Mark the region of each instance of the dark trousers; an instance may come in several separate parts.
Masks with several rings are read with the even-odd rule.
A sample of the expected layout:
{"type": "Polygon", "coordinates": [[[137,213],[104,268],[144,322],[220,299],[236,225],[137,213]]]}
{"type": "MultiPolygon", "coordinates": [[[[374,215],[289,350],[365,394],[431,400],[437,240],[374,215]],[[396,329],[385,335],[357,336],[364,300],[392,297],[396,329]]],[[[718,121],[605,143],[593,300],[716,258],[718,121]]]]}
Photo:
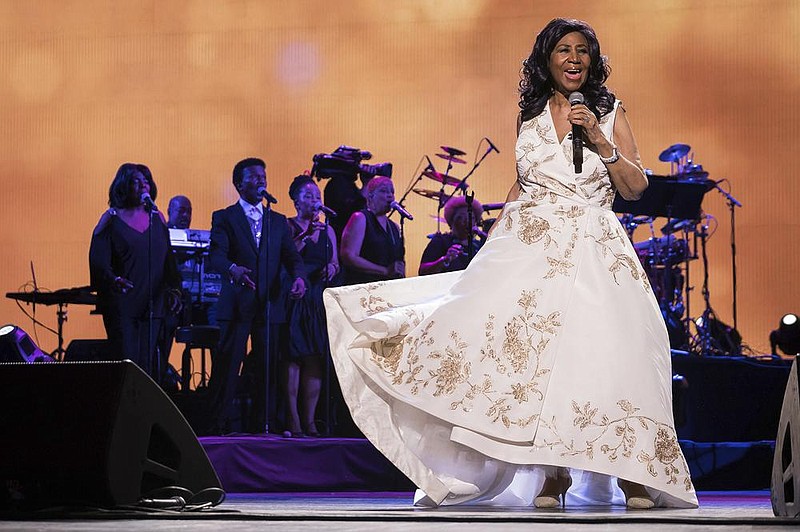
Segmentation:
{"type": "Polygon", "coordinates": [[[153,318],[151,325],[149,318],[140,318],[120,316],[110,312],[102,314],[112,357],[119,360],[128,359],[134,362],[154,380],[161,386],[166,372],[169,353],[165,351],[164,324],[164,318],[153,318]]]}
{"type": "Polygon", "coordinates": [[[212,363],[209,391],[211,408],[212,432],[224,433],[233,428],[252,433],[265,433],[266,429],[275,430],[277,388],[275,384],[277,375],[275,367],[276,356],[274,355],[279,338],[279,327],[273,324],[270,330],[270,349],[268,354],[266,348],[267,331],[262,319],[257,318],[246,322],[227,320],[219,320],[220,334],[220,347],[212,363]],[[238,394],[245,404],[240,402],[238,412],[235,406],[235,400],[238,394]],[[251,354],[247,355],[248,338],[251,342],[251,354]],[[265,358],[269,363],[269,368],[264,367],[265,358]],[[239,426],[233,421],[241,418],[239,426]]]}

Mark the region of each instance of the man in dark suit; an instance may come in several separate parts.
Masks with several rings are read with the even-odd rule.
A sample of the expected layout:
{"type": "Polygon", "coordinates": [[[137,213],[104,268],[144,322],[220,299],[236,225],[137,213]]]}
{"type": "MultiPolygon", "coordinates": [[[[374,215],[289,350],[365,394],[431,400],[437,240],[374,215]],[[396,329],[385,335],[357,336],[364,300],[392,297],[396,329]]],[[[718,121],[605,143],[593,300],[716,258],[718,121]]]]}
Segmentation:
{"type": "Polygon", "coordinates": [[[258,433],[267,426],[267,415],[264,411],[266,385],[264,363],[269,363],[267,340],[270,324],[278,321],[285,311],[280,303],[280,270],[282,265],[288,272],[291,283],[289,297],[302,298],[307,288],[302,276],[302,260],[292,240],[286,217],[262,205],[262,197],[272,198],[266,191],[265,161],[255,158],[248,158],[237,163],[234,168],[232,181],[240,196],[237,203],[213,213],[209,259],[212,267],[224,276],[216,311],[216,318],[220,328],[220,349],[213,361],[209,389],[211,404],[212,432],[227,432],[241,367],[246,353],[248,337],[251,341],[253,356],[257,357],[255,368],[257,393],[254,401],[255,419],[247,429],[258,433]]]}

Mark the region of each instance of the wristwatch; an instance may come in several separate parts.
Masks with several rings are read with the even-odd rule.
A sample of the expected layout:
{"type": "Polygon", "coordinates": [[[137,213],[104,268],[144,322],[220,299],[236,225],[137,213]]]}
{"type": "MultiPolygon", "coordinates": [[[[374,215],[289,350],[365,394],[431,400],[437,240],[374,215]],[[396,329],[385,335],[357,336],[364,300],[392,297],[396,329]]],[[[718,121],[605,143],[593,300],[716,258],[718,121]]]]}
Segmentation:
{"type": "Polygon", "coordinates": [[[620,157],[618,150],[616,146],[614,146],[612,151],[612,155],[606,159],[601,155],[597,154],[602,162],[607,165],[612,164],[618,161],[620,157]]]}

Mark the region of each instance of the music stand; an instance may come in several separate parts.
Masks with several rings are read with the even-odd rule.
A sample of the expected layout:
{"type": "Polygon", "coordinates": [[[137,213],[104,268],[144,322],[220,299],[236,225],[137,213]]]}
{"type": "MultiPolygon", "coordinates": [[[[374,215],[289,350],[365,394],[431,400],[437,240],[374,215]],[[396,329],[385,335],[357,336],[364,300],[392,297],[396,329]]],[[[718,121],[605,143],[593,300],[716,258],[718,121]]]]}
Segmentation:
{"type": "Polygon", "coordinates": [[[626,200],[617,193],[612,206],[613,212],[647,216],[697,220],[700,216],[700,209],[703,197],[708,190],[714,186],[713,181],[683,181],[667,178],[655,178],[651,176],[649,187],[645,191],[640,199],[633,201],[626,200]]]}

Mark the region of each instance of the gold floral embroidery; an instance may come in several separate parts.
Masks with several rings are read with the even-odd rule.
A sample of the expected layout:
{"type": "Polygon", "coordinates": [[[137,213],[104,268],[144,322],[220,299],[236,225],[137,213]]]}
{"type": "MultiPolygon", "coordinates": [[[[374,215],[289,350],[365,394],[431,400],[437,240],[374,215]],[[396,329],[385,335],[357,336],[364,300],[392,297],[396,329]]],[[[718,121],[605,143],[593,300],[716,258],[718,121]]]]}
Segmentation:
{"type": "Polygon", "coordinates": [[[518,238],[524,243],[528,245],[532,245],[542,240],[544,241],[544,249],[547,249],[553,241],[549,233],[551,229],[550,223],[545,219],[534,214],[530,211],[535,207],[535,203],[524,203],[519,210],[519,220],[520,226],[517,232],[518,238]]]}
{"type": "Polygon", "coordinates": [[[533,362],[533,369],[525,383],[511,383],[511,390],[503,394],[512,396],[520,404],[529,400],[528,394],[535,394],[539,400],[543,400],[540,378],[549,374],[551,368],[543,367],[542,362],[545,351],[561,325],[560,320],[560,312],[556,311],[545,316],[535,312],[541,290],[524,290],[517,303],[523,312],[513,317],[504,327],[505,336],[499,356],[494,349],[494,316],[490,315],[487,325],[486,343],[481,349],[482,356],[481,361],[488,359],[495,361],[497,373],[510,376],[509,364],[513,373],[522,374],[529,368],[529,363],[533,362]]]}
{"type": "Polygon", "coordinates": [[[598,222],[601,229],[601,233],[600,237],[587,233],[586,238],[594,240],[599,245],[601,253],[603,257],[610,257],[613,259],[608,269],[617,285],[619,285],[619,281],[616,274],[625,269],[635,281],[641,282],[644,290],[648,292],[651,290],[649,282],[639,262],[624,251],[617,252],[614,248],[618,249],[622,247],[621,244],[613,247],[608,243],[615,241],[620,243],[627,238],[619,224],[610,225],[608,219],[603,216],[598,216],[598,222]]]}
{"type": "Polygon", "coordinates": [[[682,482],[686,491],[693,490],[688,467],[683,459],[677,439],[671,426],[639,413],[640,409],[627,400],[623,399],[616,402],[622,414],[613,419],[607,414],[600,414],[599,409],[587,401],[581,406],[575,401],[570,402],[573,413],[572,425],[580,431],[589,433],[582,444],[576,442],[574,438],[565,439],[560,434],[556,418],[546,419],[539,417],[540,430],[537,436],[541,441],[532,444],[534,448],[546,448],[560,452],[561,456],[573,456],[582,455],[591,460],[595,459],[595,451],[598,444],[600,452],[611,462],[617,462],[620,458],[631,459],[640,441],[644,444],[635,458],[639,463],[646,464],[648,473],[656,479],[660,474],[655,462],[661,463],[663,473],[667,478],[667,484],[678,484],[679,476],[683,476],[682,482]],[[640,429],[648,434],[655,432],[651,440],[646,439],[646,434],[639,434],[640,429]]]}
{"type": "Polygon", "coordinates": [[[465,360],[464,351],[468,346],[455,331],[451,331],[450,338],[453,345],[447,346],[443,352],[438,350],[430,352],[427,356],[428,359],[440,360],[439,368],[429,371],[430,376],[434,379],[436,390],[433,394],[434,397],[453,394],[460,384],[467,382],[471,374],[471,363],[465,360]]]}
{"type": "MultiPolygon", "coordinates": [[[[521,181],[525,183],[543,183],[544,180],[550,180],[545,176],[540,174],[538,170],[541,165],[554,159],[555,154],[550,154],[540,158],[528,157],[523,160],[527,165],[527,169],[523,172],[519,172],[521,181]]],[[[552,180],[552,183],[546,183],[547,188],[551,188],[557,186],[562,189],[569,190],[567,186],[557,180],[552,180]]],[[[520,148],[524,150],[532,145],[524,145],[520,148]]],[[[518,170],[520,165],[520,160],[518,160],[518,170]]]]}
{"type": "Polygon", "coordinates": [[[380,283],[374,283],[361,286],[357,289],[365,290],[367,294],[361,297],[359,301],[361,307],[365,312],[365,316],[371,316],[378,313],[387,311],[395,307],[390,303],[380,297],[372,294],[373,291],[380,287],[380,283]]]}
{"type": "MultiPolygon", "coordinates": [[[[495,315],[489,315],[486,323],[485,342],[481,349],[481,361],[490,360],[495,363],[498,373],[507,377],[516,374],[524,377],[518,381],[509,379],[502,390],[497,389],[494,379],[489,375],[474,375],[467,351],[470,347],[456,331],[451,331],[447,344],[439,347],[433,336],[434,321],[427,322],[417,335],[409,334],[401,341],[396,339],[378,342],[372,353],[371,360],[390,380],[393,386],[409,387],[409,394],[418,395],[424,388],[430,388],[433,397],[454,396],[449,406],[451,410],[460,409],[468,413],[479,406],[492,423],[499,423],[508,428],[512,426],[526,427],[536,419],[535,415],[514,416],[514,406],[529,402],[533,398],[543,400],[544,379],[551,369],[543,365],[545,351],[561,326],[560,312],[537,313],[539,290],[521,292],[517,302],[521,312],[510,319],[503,328],[504,334],[498,352],[495,348],[495,315]]],[[[406,322],[413,324],[418,317],[409,315],[406,322]]]]}

